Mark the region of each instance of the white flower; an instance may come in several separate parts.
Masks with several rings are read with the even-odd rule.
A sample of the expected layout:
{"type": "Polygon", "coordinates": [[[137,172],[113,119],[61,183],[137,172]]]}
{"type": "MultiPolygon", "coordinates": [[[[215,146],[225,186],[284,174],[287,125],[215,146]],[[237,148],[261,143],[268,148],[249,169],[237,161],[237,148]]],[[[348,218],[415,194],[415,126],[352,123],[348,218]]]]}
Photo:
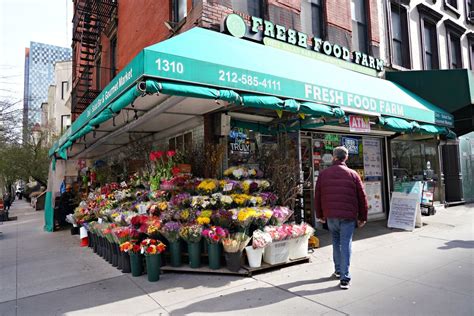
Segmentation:
{"type": "Polygon", "coordinates": [[[231,203],[232,205],[233,200],[231,196],[227,195],[222,195],[220,200],[221,200],[222,203],[230,205],[231,203]]]}
{"type": "Polygon", "coordinates": [[[234,170],[232,173],[235,178],[240,179],[243,175],[243,170],[239,168],[239,169],[234,170]]]}

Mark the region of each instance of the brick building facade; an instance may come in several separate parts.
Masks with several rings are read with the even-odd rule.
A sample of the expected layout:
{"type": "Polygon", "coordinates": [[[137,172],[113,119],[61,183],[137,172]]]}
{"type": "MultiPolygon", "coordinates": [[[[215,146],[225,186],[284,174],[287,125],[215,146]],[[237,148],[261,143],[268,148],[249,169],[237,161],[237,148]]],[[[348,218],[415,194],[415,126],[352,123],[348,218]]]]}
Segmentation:
{"type": "Polygon", "coordinates": [[[307,33],[339,45],[345,46],[353,50],[359,50],[376,57],[380,56],[380,37],[379,18],[382,11],[377,0],[345,0],[341,1],[307,0],[164,0],[157,1],[143,0],[99,1],[95,0],[75,0],[73,40],[73,59],[74,63],[72,112],[74,120],[126,64],[130,62],[143,48],[159,42],[197,26],[213,30],[220,31],[222,23],[226,16],[234,12],[248,20],[250,15],[258,16],[291,29],[307,33]]]}

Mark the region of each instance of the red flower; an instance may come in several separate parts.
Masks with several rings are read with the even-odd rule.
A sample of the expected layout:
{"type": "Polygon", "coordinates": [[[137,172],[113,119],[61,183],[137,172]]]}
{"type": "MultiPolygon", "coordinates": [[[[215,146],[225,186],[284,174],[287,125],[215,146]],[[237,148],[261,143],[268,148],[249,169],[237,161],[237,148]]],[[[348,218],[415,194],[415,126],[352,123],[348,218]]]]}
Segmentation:
{"type": "Polygon", "coordinates": [[[140,246],[135,244],[136,245],[133,245],[132,251],[135,253],[139,253],[140,251],[140,246]]]}
{"type": "Polygon", "coordinates": [[[175,176],[179,174],[180,172],[180,168],[176,167],[174,167],[173,166],[172,171],[173,176],[175,176]]]}
{"type": "Polygon", "coordinates": [[[156,152],[151,152],[149,157],[151,161],[154,161],[161,158],[164,154],[164,152],[162,151],[154,151],[156,152]]]}
{"type": "Polygon", "coordinates": [[[154,248],[152,247],[148,247],[146,250],[147,253],[153,254],[154,250],[154,248]]]}
{"type": "Polygon", "coordinates": [[[172,150],[166,152],[166,156],[170,158],[176,155],[176,151],[172,150]]]}

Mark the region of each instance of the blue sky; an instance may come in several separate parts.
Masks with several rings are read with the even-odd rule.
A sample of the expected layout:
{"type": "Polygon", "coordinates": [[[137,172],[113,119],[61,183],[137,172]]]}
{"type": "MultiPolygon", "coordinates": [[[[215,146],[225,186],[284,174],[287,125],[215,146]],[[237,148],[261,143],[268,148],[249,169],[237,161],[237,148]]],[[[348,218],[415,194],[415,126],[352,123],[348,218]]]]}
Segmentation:
{"type": "Polygon", "coordinates": [[[30,41],[40,42],[65,47],[71,47],[72,20],[73,14],[73,4],[72,0],[0,0],[0,100],[7,99],[12,99],[16,101],[22,99],[23,93],[23,78],[24,56],[25,47],[30,47],[30,41]]]}

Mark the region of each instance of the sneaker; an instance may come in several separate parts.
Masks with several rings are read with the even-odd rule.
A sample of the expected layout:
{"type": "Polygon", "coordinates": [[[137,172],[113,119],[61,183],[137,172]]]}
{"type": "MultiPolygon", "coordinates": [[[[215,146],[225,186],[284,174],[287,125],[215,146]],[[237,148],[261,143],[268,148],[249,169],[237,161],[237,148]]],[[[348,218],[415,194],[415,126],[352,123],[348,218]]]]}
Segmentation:
{"type": "Polygon", "coordinates": [[[345,280],[341,280],[340,284],[340,288],[343,289],[349,289],[350,285],[350,281],[345,280]]]}
{"type": "Polygon", "coordinates": [[[340,279],[340,273],[338,272],[334,272],[333,275],[335,278],[340,279]]]}

